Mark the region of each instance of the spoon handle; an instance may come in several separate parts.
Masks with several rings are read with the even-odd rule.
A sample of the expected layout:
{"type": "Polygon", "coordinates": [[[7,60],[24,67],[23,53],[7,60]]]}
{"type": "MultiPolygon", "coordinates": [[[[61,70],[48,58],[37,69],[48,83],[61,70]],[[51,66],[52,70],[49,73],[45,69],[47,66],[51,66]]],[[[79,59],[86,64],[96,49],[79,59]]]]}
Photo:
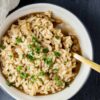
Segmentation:
{"type": "Polygon", "coordinates": [[[83,57],[76,53],[73,53],[73,56],[78,60],[83,63],[88,64],[86,65],[90,65],[91,68],[100,73],[100,65],[95,63],[95,62],[92,61],[87,59],[88,58],[83,57]]]}

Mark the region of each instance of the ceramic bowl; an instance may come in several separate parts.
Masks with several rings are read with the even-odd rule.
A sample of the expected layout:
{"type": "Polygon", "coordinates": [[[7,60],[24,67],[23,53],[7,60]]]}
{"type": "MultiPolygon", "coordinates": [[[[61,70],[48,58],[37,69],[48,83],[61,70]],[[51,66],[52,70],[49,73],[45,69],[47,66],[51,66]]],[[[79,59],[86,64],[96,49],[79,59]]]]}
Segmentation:
{"type": "MultiPolygon", "coordinates": [[[[82,52],[82,55],[85,56],[91,60],[93,59],[93,55],[92,46],[91,42],[90,37],[86,29],[80,20],[73,14],[69,11],[63,8],[56,5],[45,3],[40,3],[38,4],[34,4],[26,6],[15,11],[7,17],[5,21],[0,30],[0,39],[5,32],[9,26],[12,22],[20,17],[30,13],[37,12],[41,12],[50,10],[51,11],[58,17],[62,19],[65,23],[69,23],[71,26],[76,32],[79,39],[80,44],[82,52]]],[[[81,63],[81,67],[79,72],[75,79],[71,84],[70,87],[66,88],[63,90],[57,93],[44,96],[29,96],[13,87],[9,87],[6,83],[5,79],[1,73],[0,74],[0,86],[9,94],[16,99],[21,100],[67,100],[77,93],[82,87],[86,81],[90,73],[90,67],[88,65],[82,64],[81,63]]]]}

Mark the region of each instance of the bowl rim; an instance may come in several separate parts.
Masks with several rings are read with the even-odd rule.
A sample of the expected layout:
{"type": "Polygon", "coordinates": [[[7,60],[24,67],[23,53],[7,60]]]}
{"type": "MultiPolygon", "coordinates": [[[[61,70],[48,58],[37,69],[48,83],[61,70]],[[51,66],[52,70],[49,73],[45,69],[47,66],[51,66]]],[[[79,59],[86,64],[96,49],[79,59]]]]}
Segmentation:
{"type": "MultiPolygon", "coordinates": [[[[91,60],[93,60],[93,47],[91,38],[89,34],[89,33],[86,28],[82,22],[83,21],[79,21],[81,20],[74,14],[70,11],[69,10],[57,5],[49,3],[33,3],[35,4],[30,4],[20,8],[16,10],[9,15],[7,17],[3,25],[5,24],[6,20],[10,18],[12,16],[18,12],[20,12],[26,9],[31,8],[33,8],[31,7],[35,5],[36,7],[36,5],[40,6],[38,5],[42,6],[40,5],[44,6],[42,5],[54,6],[58,8],[64,10],[62,11],[66,11],[78,21],[83,27],[87,34],[88,38],[90,42],[91,48],[91,60]]],[[[75,92],[67,99],[71,98],[76,94],[77,94],[78,91],[79,93],[79,91],[83,86],[87,80],[90,74],[91,70],[89,67],[88,72],[88,73],[84,81],[80,87],[79,86],[78,90],[76,90],[76,92],[75,92]]],[[[17,98],[19,97],[13,94],[14,95],[12,95],[9,90],[6,89],[4,85],[3,87],[3,84],[0,83],[0,86],[9,94],[13,97],[17,99],[21,99],[19,98],[17,98]]],[[[2,25],[1,28],[3,27],[2,25]]],[[[28,13],[27,12],[27,14],[28,14],[28,13]]]]}

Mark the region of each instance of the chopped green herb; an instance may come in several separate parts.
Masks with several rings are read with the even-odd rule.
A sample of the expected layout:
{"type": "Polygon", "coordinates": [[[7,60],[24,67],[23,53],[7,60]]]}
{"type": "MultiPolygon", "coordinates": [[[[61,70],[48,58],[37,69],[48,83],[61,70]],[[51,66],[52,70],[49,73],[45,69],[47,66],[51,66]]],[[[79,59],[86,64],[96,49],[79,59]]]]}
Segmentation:
{"type": "Polygon", "coordinates": [[[3,49],[5,49],[5,46],[1,44],[0,43],[0,48],[3,49]]]}
{"type": "Polygon", "coordinates": [[[48,53],[49,51],[49,49],[48,48],[44,48],[43,51],[43,53],[48,53]]]}
{"type": "Polygon", "coordinates": [[[68,63],[66,62],[68,61],[64,61],[64,64],[68,63]]]}
{"type": "Polygon", "coordinates": [[[28,74],[23,72],[21,74],[20,72],[20,76],[23,80],[24,79],[28,77],[28,74]]]}
{"type": "Polygon", "coordinates": [[[27,58],[31,61],[32,61],[36,58],[34,58],[34,53],[33,52],[29,52],[31,53],[27,54],[27,58]]]}
{"type": "Polygon", "coordinates": [[[54,53],[56,57],[60,57],[61,55],[61,53],[57,51],[54,51],[54,53]]]}
{"type": "Polygon", "coordinates": [[[33,43],[38,42],[38,39],[34,36],[33,35],[32,40],[33,43]]]}
{"type": "Polygon", "coordinates": [[[57,73],[58,71],[58,69],[56,68],[52,70],[54,71],[52,72],[57,73]]]}
{"type": "Polygon", "coordinates": [[[41,46],[38,40],[34,35],[32,38],[33,45],[37,47],[40,47],[41,46]]]}
{"type": "Polygon", "coordinates": [[[14,57],[12,56],[14,55],[9,55],[10,58],[14,57]]]}
{"type": "Polygon", "coordinates": [[[34,46],[39,47],[41,46],[39,42],[35,42],[34,45],[34,46]]]}
{"type": "Polygon", "coordinates": [[[44,53],[43,55],[43,59],[45,59],[47,56],[48,55],[44,53]]]}
{"type": "Polygon", "coordinates": [[[53,62],[52,63],[52,58],[50,57],[46,58],[44,58],[44,62],[48,65],[51,66],[53,62]]]}
{"type": "Polygon", "coordinates": [[[17,68],[16,68],[19,73],[22,69],[22,66],[17,66],[17,68]]]}
{"type": "Polygon", "coordinates": [[[54,78],[55,81],[60,79],[59,78],[57,75],[56,75],[54,78]]]}
{"type": "Polygon", "coordinates": [[[47,58],[45,53],[43,56],[44,63],[45,62],[47,58]]]}
{"type": "Polygon", "coordinates": [[[64,83],[60,80],[56,81],[56,83],[57,86],[62,86],[63,84],[64,83]]]}
{"type": "Polygon", "coordinates": [[[25,54],[22,54],[22,58],[26,57],[25,56],[25,54]]]}
{"type": "Polygon", "coordinates": [[[62,86],[63,84],[63,83],[59,78],[58,76],[55,76],[54,79],[57,86],[62,86]]]}
{"type": "Polygon", "coordinates": [[[22,39],[19,37],[17,37],[16,40],[16,44],[18,44],[22,42],[22,39]]]}
{"type": "Polygon", "coordinates": [[[31,77],[31,81],[34,83],[36,80],[36,78],[33,74],[31,77]]]}
{"type": "Polygon", "coordinates": [[[35,48],[36,52],[36,53],[40,53],[41,49],[41,48],[42,47],[38,46],[35,48]]]}
{"type": "Polygon", "coordinates": [[[60,36],[56,35],[58,36],[55,36],[56,39],[60,39],[60,36]]]}
{"type": "Polygon", "coordinates": [[[44,76],[45,74],[45,72],[44,71],[40,71],[39,76],[44,76]]]}
{"type": "Polygon", "coordinates": [[[32,49],[33,45],[31,43],[30,45],[29,43],[28,48],[32,49]]]}
{"type": "Polygon", "coordinates": [[[27,66],[27,69],[30,70],[30,68],[31,67],[27,66]]]}

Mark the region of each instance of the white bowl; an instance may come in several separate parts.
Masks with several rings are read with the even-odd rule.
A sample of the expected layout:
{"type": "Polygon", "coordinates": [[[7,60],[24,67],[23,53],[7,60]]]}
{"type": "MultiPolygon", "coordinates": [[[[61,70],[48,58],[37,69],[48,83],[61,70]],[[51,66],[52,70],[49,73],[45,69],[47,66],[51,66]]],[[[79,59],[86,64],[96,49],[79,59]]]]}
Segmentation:
{"type": "MultiPolygon", "coordinates": [[[[82,51],[83,56],[85,56],[92,60],[93,58],[93,54],[92,47],[89,35],[81,21],[73,14],[69,11],[61,7],[55,5],[44,3],[40,3],[38,4],[34,4],[26,6],[14,12],[7,17],[5,21],[3,26],[1,27],[0,34],[0,38],[3,35],[11,23],[18,18],[24,15],[34,12],[49,11],[47,10],[53,11],[54,14],[64,20],[65,24],[66,22],[68,23],[74,28],[78,36],[80,44],[82,51]]],[[[79,72],[75,79],[71,84],[70,87],[69,87],[65,89],[60,92],[53,94],[45,96],[32,96],[34,97],[25,94],[21,92],[13,87],[10,87],[7,85],[5,80],[1,73],[0,74],[0,86],[8,93],[13,97],[19,100],[67,100],[77,93],[81,88],[86,81],[90,73],[90,67],[86,65],[82,64],[79,72]]]]}

